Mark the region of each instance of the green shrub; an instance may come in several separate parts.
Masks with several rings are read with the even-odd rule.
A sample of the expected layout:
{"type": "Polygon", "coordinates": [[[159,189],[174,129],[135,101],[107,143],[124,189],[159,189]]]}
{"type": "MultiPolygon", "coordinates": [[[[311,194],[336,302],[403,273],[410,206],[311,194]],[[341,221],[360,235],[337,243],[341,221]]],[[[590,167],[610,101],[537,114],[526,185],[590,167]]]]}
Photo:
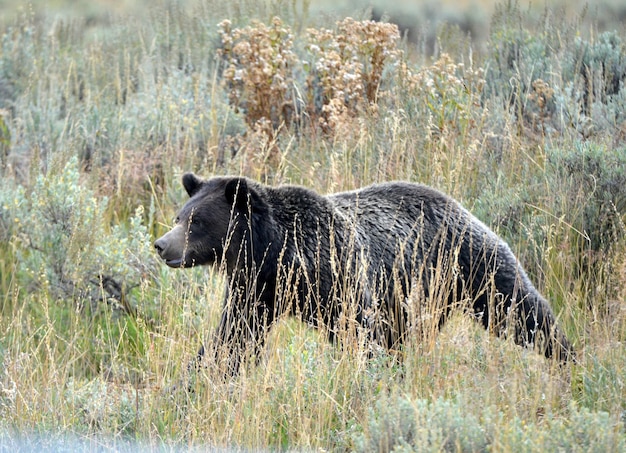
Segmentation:
{"type": "Polygon", "coordinates": [[[626,413],[626,386],[622,383],[626,381],[626,374],[625,361],[623,357],[614,356],[605,358],[591,357],[587,366],[577,374],[574,387],[575,391],[576,399],[581,406],[589,410],[598,411],[605,411],[609,413],[626,413]]]}
{"type": "Polygon", "coordinates": [[[24,22],[26,23],[6,28],[1,37],[0,66],[0,108],[11,108],[14,100],[23,92],[32,68],[29,64],[35,56],[39,35],[37,27],[29,21],[24,22]]]}
{"type": "MultiPolygon", "coordinates": [[[[567,420],[556,418],[550,420],[549,430],[541,440],[542,451],[594,452],[624,451],[626,444],[623,433],[624,429],[624,424],[613,417],[607,412],[595,412],[585,408],[578,408],[572,404],[570,408],[570,416],[567,420]]],[[[527,435],[531,438],[532,433],[528,431],[527,435]]]]}
{"type": "Polygon", "coordinates": [[[626,194],[623,189],[626,185],[626,148],[609,149],[603,145],[576,141],[570,148],[550,147],[545,148],[545,167],[527,167],[514,174],[499,171],[488,180],[482,194],[475,203],[475,213],[482,219],[500,230],[503,235],[512,241],[531,230],[534,238],[530,244],[542,245],[547,241],[545,228],[561,219],[582,237],[583,241],[573,241],[579,252],[603,253],[598,258],[610,252],[623,231],[623,216],[626,212],[626,194]]]}
{"type": "MultiPolygon", "coordinates": [[[[606,412],[596,412],[570,404],[569,409],[569,415],[566,419],[548,414],[536,422],[528,423],[516,417],[512,420],[508,420],[504,429],[495,432],[494,444],[507,451],[513,451],[522,453],[544,451],[593,452],[623,451],[625,444],[623,433],[624,426],[622,422],[611,416],[606,412]]],[[[495,424],[502,421],[500,413],[500,419],[492,419],[495,424]]]]}
{"type": "Polygon", "coordinates": [[[354,443],[357,451],[377,451],[381,452],[402,451],[445,452],[462,451],[484,451],[489,445],[487,434],[473,414],[469,414],[461,404],[441,399],[431,402],[424,400],[411,401],[409,398],[380,398],[369,413],[362,434],[355,436],[354,443]]]}
{"type": "Polygon", "coordinates": [[[568,60],[565,70],[567,75],[572,74],[574,80],[578,79],[580,88],[583,92],[582,107],[584,112],[590,112],[592,104],[596,102],[606,103],[610,97],[619,93],[626,78],[626,46],[616,32],[604,32],[599,35],[595,41],[591,42],[580,38],[576,39],[572,51],[572,55],[568,60]]]}
{"type": "Polygon", "coordinates": [[[112,433],[116,435],[132,434],[135,428],[138,407],[137,394],[131,387],[125,388],[99,378],[88,381],[84,381],[72,378],[67,384],[63,395],[64,403],[76,408],[77,419],[73,421],[75,428],[80,432],[112,433]]]}
{"type": "MultiPolygon", "coordinates": [[[[603,146],[577,142],[571,149],[567,150],[549,148],[547,151],[548,163],[547,169],[548,187],[559,187],[559,195],[548,200],[563,201],[562,208],[568,222],[587,235],[590,250],[597,252],[606,252],[610,250],[618,236],[624,233],[621,228],[622,217],[626,212],[626,147],[610,150],[603,146]]],[[[551,212],[558,213],[560,208],[557,204],[551,212]]]]}
{"type": "Polygon", "coordinates": [[[528,422],[516,417],[505,421],[505,415],[488,407],[470,411],[462,404],[442,399],[431,402],[398,397],[383,397],[371,408],[361,432],[353,435],[353,445],[356,451],[403,452],[474,452],[504,449],[517,452],[558,451],[585,452],[622,451],[626,441],[622,433],[624,427],[623,422],[606,412],[597,412],[571,404],[569,408],[569,416],[566,420],[548,413],[537,421],[528,422]]]}
{"type": "Polygon", "coordinates": [[[510,106],[520,121],[526,107],[525,96],[530,90],[533,82],[537,79],[551,80],[549,75],[553,69],[553,58],[558,47],[557,43],[552,42],[549,30],[540,26],[538,30],[531,30],[525,25],[529,18],[520,11],[517,2],[509,2],[498,5],[492,20],[487,61],[485,66],[489,69],[486,74],[485,96],[498,98],[503,106],[510,106]]]}
{"type": "MultiPolygon", "coordinates": [[[[484,112],[479,103],[485,83],[484,70],[453,61],[449,55],[444,54],[430,66],[426,67],[415,73],[407,69],[403,83],[407,85],[408,92],[404,94],[413,97],[419,101],[415,106],[415,118],[426,128],[433,143],[444,143],[442,151],[448,151],[452,154],[457,145],[459,149],[466,147],[471,143],[472,135],[480,125],[482,116],[484,112]]],[[[471,165],[472,158],[462,165],[471,165]]]]}
{"type": "Polygon", "coordinates": [[[103,302],[128,313],[135,312],[132,291],[151,273],[156,262],[151,248],[151,242],[143,218],[143,209],[139,208],[126,227],[121,225],[107,226],[107,198],[97,198],[94,193],[81,184],[77,158],[72,158],[60,171],[50,170],[47,175],[38,177],[31,191],[27,192],[21,187],[16,188],[5,187],[0,195],[2,213],[0,217],[6,240],[8,233],[16,243],[21,284],[25,286],[48,292],[56,300],[62,301],[95,304],[103,302]]]}

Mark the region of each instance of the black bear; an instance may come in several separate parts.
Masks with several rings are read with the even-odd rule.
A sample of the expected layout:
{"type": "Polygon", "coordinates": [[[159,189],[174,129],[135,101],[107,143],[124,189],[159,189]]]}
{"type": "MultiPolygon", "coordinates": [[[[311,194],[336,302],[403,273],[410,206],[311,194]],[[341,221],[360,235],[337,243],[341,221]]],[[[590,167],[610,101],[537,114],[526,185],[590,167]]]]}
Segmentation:
{"type": "Polygon", "coordinates": [[[324,329],[333,341],[342,329],[353,329],[373,344],[394,350],[426,316],[440,327],[454,307],[466,310],[497,335],[514,335],[515,343],[535,348],[545,355],[563,361],[573,358],[572,346],[556,325],[555,317],[548,303],[535,288],[506,243],[453,199],[427,186],[404,182],[376,184],[357,190],[322,196],[306,188],[294,186],[270,187],[242,177],[216,177],[205,181],[188,172],[182,180],[190,199],[180,211],[173,228],[153,244],[163,260],[171,267],[218,265],[227,275],[227,288],[220,324],[211,344],[216,356],[225,360],[230,373],[236,373],[244,355],[258,352],[270,327],[282,314],[291,314],[316,327],[324,329]]]}

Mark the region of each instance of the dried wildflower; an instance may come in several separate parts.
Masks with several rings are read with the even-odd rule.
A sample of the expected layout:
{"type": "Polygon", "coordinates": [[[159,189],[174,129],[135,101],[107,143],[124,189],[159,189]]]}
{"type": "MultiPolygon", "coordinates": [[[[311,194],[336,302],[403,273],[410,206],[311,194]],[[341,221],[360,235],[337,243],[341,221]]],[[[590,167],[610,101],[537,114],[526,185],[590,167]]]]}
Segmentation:
{"type": "Polygon", "coordinates": [[[357,21],[351,18],[347,18],[337,24],[337,31],[312,29],[307,30],[309,43],[307,49],[315,63],[310,69],[307,80],[307,85],[309,96],[309,110],[314,116],[316,112],[321,112],[320,123],[325,131],[331,132],[338,124],[350,116],[354,116],[376,103],[380,92],[384,69],[387,62],[398,63],[402,53],[397,47],[399,40],[399,33],[396,25],[371,21],[357,21]]]}
{"type": "Polygon", "coordinates": [[[539,108],[543,111],[548,103],[553,97],[554,91],[549,85],[549,84],[541,79],[537,79],[532,83],[532,87],[533,91],[529,95],[529,99],[535,102],[539,108]]]}
{"type": "Polygon", "coordinates": [[[532,91],[528,94],[528,98],[531,102],[528,109],[527,116],[533,126],[539,128],[544,135],[547,132],[546,127],[552,113],[553,109],[552,99],[554,94],[554,91],[547,82],[541,79],[535,79],[532,84],[532,91]]]}
{"type": "Polygon", "coordinates": [[[244,112],[246,121],[251,129],[255,129],[259,123],[269,136],[273,137],[273,130],[277,129],[283,121],[288,124],[291,120],[290,115],[294,110],[291,88],[293,81],[293,68],[297,61],[293,48],[293,37],[289,27],[283,25],[279,18],[274,18],[270,26],[254,21],[251,26],[232,30],[230,21],[222,21],[219,25],[222,44],[220,52],[225,61],[224,80],[229,92],[229,101],[236,109],[244,112]]]}
{"type": "Polygon", "coordinates": [[[275,139],[276,131],[282,124],[290,125],[297,117],[298,107],[293,95],[294,73],[302,67],[307,74],[305,100],[306,116],[314,120],[318,118],[322,129],[328,132],[334,131],[337,125],[365,111],[374,112],[373,106],[380,96],[384,69],[389,64],[397,64],[402,53],[397,47],[400,38],[397,25],[368,21],[359,21],[349,18],[337,23],[337,30],[311,29],[307,31],[307,60],[299,60],[293,50],[293,37],[290,28],[283,25],[279,18],[274,18],[269,26],[256,21],[246,28],[232,29],[230,21],[224,21],[219,24],[222,43],[220,53],[225,62],[224,79],[228,91],[230,104],[237,110],[243,112],[250,131],[258,132],[261,128],[271,142],[275,139]]]}

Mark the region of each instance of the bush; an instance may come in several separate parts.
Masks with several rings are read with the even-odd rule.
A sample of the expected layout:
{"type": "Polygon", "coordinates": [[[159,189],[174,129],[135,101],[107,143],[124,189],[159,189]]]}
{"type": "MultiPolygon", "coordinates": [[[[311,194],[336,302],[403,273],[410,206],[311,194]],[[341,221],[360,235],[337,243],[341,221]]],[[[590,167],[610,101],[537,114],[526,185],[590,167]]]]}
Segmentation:
{"type": "Polygon", "coordinates": [[[81,185],[77,159],[73,157],[61,171],[50,170],[46,175],[39,176],[31,192],[26,192],[22,187],[14,188],[4,186],[0,193],[1,208],[0,223],[6,239],[15,238],[18,257],[18,270],[24,286],[46,291],[56,300],[95,304],[104,302],[127,313],[134,313],[132,291],[150,274],[156,262],[151,247],[151,242],[143,218],[143,209],[139,208],[130,219],[127,229],[119,224],[109,228],[106,221],[107,198],[96,198],[93,192],[81,185]]]}
{"type": "Polygon", "coordinates": [[[479,217],[498,227],[503,227],[505,234],[513,237],[518,234],[520,225],[531,225],[531,217],[538,215],[527,205],[539,203],[554,218],[563,218],[571,226],[586,236],[588,249],[597,252],[608,252],[622,231],[622,217],[626,211],[626,195],[623,189],[626,185],[626,147],[610,149],[600,144],[576,141],[569,148],[545,147],[545,165],[541,168],[523,168],[516,174],[499,171],[488,181],[488,185],[477,202],[475,211],[479,217]],[[514,182],[515,178],[524,184],[514,182]]]}
{"type": "Polygon", "coordinates": [[[398,47],[400,37],[397,25],[370,21],[357,21],[351,18],[347,18],[337,23],[337,30],[321,29],[309,29],[306,48],[308,53],[304,66],[307,77],[307,111],[310,118],[318,118],[323,129],[329,132],[334,131],[340,123],[361,113],[366,113],[375,106],[384,93],[385,69],[396,67],[401,60],[402,54],[398,47]]]}
{"type": "Polygon", "coordinates": [[[523,25],[527,19],[521,12],[516,2],[509,2],[498,6],[492,20],[488,60],[485,66],[491,69],[487,73],[485,91],[486,95],[498,98],[502,104],[511,107],[521,121],[525,104],[525,96],[536,79],[550,80],[549,74],[553,69],[553,61],[554,55],[559,46],[552,39],[546,28],[532,31],[523,25]]]}
{"type": "Polygon", "coordinates": [[[381,452],[402,451],[445,452],[458,451],[483,451],[488,447],[489,443],[486,433],[474,415],[468,414],[460,404],[441,399],[431,402],[424,400],[411,401],[405,398],[383,398],[376,402],[375,409],[371,409],[362,434],[355,436],[354,443],[357,451],[377,451],[381,452]]]}
{"type": "Polygon", "coordinates": [[[293,51],[293,36],[290,28],[284,25],[279,18],[275,16],[270,27],[256,21],[250,26],[240,29],[231,29],[231,21],[225,20],[219,24],[222,44],[220,52],[226,63],[223,77],[228,90],[230,103],[236,110],[243,109],[249,128],[254,129],[261,122],[266,122],[267,133],[271,134],[283,122],[290,124],[294,109],[293,73],[296,57],[293,51]]]}
{"type": "Polygon", "coordinates": [[[517,417],[508,421],[506,429],[495,433],[494,444],[503,447],[507,451],[524,452],[549,451],[588,452],[623,451],[625,446],[622,432],[624,428],[623,422],[617,420],[606,412],[596,412],[570,404],[569,409],[569,417],[565,419],[548,414],[537,423],[526,423],[517,417]]]}
{"type": "Polygon", "coordinates": [[[552,199],[557,202],[561,201],[563,207],[553,206],[552,212],[558,213],[563,208],[562,214],[567,216],[567,221],[580,231],[585,232],[588,238],[589,249],[595,252],[609,252],[619,234],[623,234],[621,220],[626,210],[626,194],[623,189],[626,185],[626,147],[610,150],[598,145],[577,142],[571,150],[547,149],[548,164],[547,171],[548,187],[559,187],[561,200],[552,199]]]}
{"type": "Polygon", "coordinates": [[[32,22],[28,21],[20,26],[8,27],[1,37],[0,68],[0,109],[12,108],[12,103],[23,91],[28,79],[28,75],[32,70],[29,63],[36,57],[36,46],[40,38],[37,28],[32,22]]]}
{"type": "Polygon", "coordinates": [[[599,35],[596,42],[590,42],[580,38],[576,39],[572,53],[572,57],[568,60],[567,71],[580,81],[579,85],[583,92],[582,107],[584,112],[590,112],[592,104],[596,102],[606,103],[610,97],[619,93],[626,78],[626,47],[616,32],[606,32],[599,35]]]}
{"type": "Polygon", "coordinates": [[[414,74],[409,71],[406,75],[409,90],[411,95],[416,97],[422,101],[417,108],[419,117],[428,119],[429,133],[434,137],[444,137],[451,133],[452,136],[465,136],[471,129],[480,123],[480,117],[483,111],[480,107],[479,102],[485,82],[483,68],[466,67],[463,63],[455,63],[448,54],[442,54],[440,58],[432,65],[414,74]]]}
{"type": "Polygon", "coordinates": [[[353,445],[357,451],[402,452],[473,452],[493,450],[498,451],[500,446],[515,452],[556,451],[585,452],[590,451],[622,451],[626,445],[622,432],[624,428],[623,422],[603,411],[595,412],[586,408],[580,408],[572,404],[569,408],[570,416],[566,420],[547,413],[536,422],[526,422],[515,416],[503,426],[504,414],[487,407],[470,413],[465,406],[457,402],[441,399],[431,402],[398,397],[383,397],[371,408],[361,433],[353,435],[353,445]],[[494,426],[501,426],[495,431],[494,426]]]}
{"type": "Polygon", "coordinates": [[[243,111],[250,130],[262,128],[271,141],[282,124],[289,126],[308,118],[328,132],[333,131],[344,116],[353,117],[375,104],[380,96],[386,69],[398,63],[402,54],[398,48],[399,34],[397,25],[367,21],[357,21],[349,17],[338,23],[336,31],[325,29],[307,29],[306,55],[302,59],[296,55],[292,31],[276,16],[269,27],[255,20],[250,27],[232,29],[230,20],[220,22],[221,54],[225,61],[224,80],[231,104],[235,109],[243,111]],[[298,84],[306,84],[306,90],[296,88],[298,84]],[[306,80],[298,79],[301,74],[306,74],[306,80]]]}
{"type": "Polygon", "coordinates": [[[591,357],[585,370],[581,370],[575,383],[575,389],[577,393],[577,400],[581,406],[589,410],[600,411],[605,411],[608,413],[619,413],[626,414],[626,388],[623,384],[626,379],[626,360],[622,357],[616,355],[610,359],[603,357],[591,357]]]}

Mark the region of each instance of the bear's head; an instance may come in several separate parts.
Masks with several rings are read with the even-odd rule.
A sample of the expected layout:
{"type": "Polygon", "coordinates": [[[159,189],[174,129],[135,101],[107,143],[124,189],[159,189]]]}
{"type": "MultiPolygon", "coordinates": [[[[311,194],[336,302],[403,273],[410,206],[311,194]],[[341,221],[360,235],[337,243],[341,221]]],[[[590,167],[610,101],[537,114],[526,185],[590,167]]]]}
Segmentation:
{"type": "Polygon", "coordinates": [[[262,213],[267,206],[259,192],[261,188],[245,178],[235,177],[220,177],[204,180],[188,172],[181,180],[190,198],[177,215],[174,228],[155,241],[154,247],[169,267],[188,267],[220,263],[223,258],[228,262],[235,259],[241,247],[249,219],[252,215],[262,213]]]}

